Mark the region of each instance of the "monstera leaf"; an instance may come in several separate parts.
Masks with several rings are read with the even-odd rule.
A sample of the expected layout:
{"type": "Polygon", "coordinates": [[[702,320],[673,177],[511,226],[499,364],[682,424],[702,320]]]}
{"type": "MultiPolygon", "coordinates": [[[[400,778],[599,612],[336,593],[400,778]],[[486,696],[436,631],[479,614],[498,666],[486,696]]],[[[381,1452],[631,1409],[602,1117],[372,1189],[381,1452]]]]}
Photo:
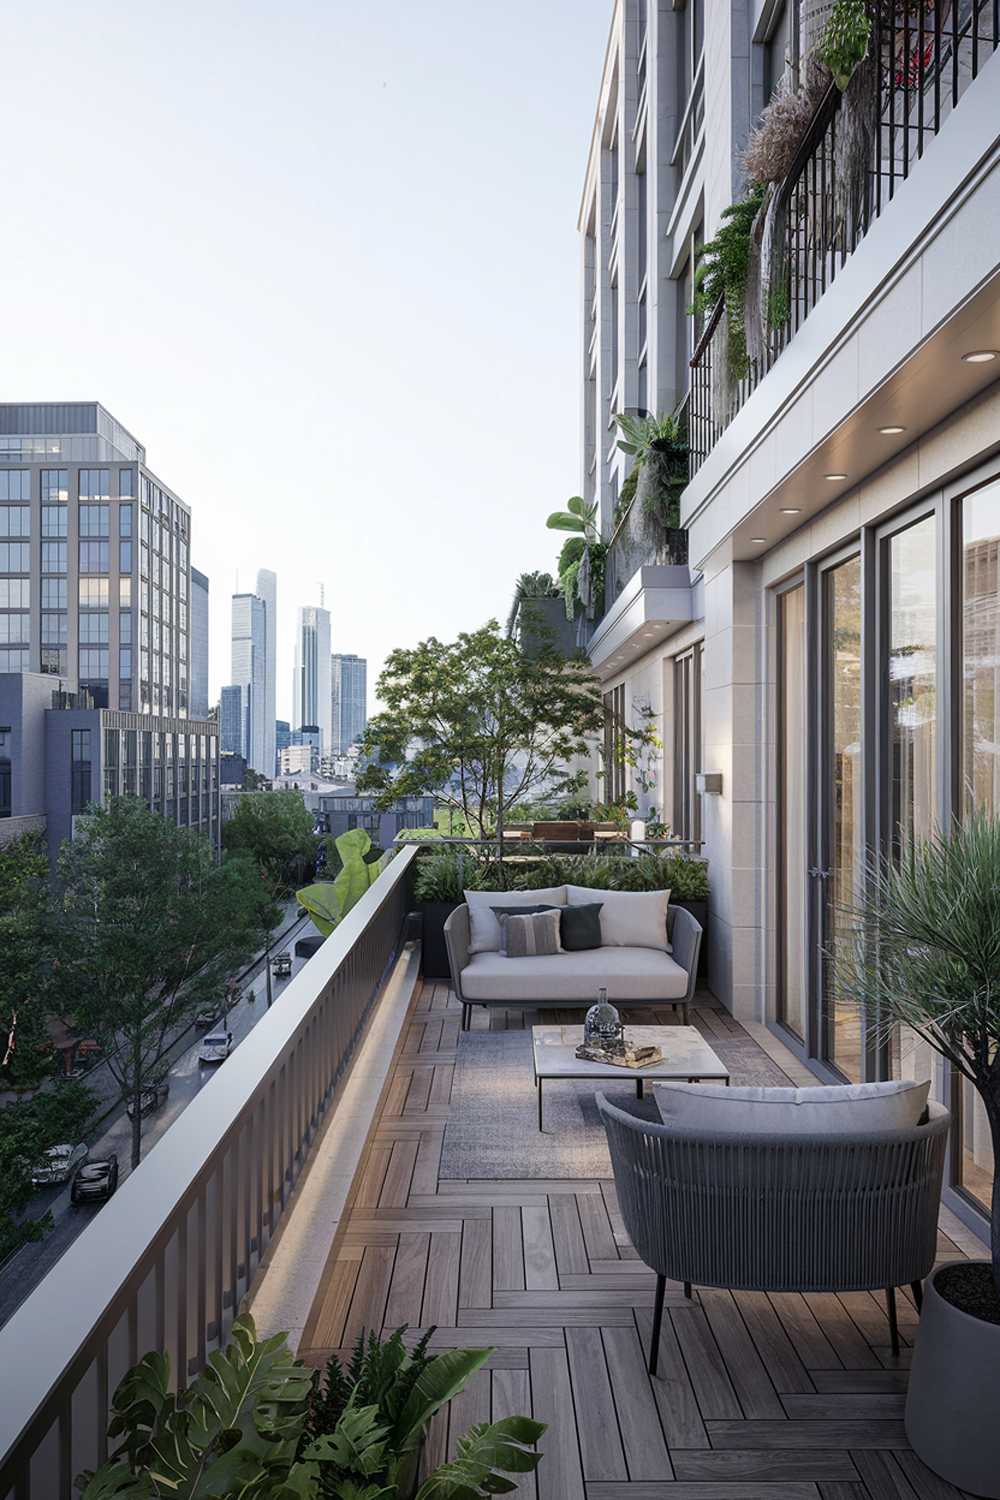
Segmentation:
{"type": "Polygon", "coordinates": [[[492,1424],[478,1424],[457,1442],[456,1459],[439,1467],[420,1487],[415,1500],[474,1500],[516,1490],[516,1484],[502,1477],[507,1473],[531,1473],[537,1466],[541,1458],[534,1446],[545,1430],[545,1425],[523,1416],[513,1416],[492,1424]]]}
{"type": "Polygon", "coordinates": [[[298,903],[311,916],[314,926],[325,939],[331,934],[340,918],[334,881],[320,881],[297,891],[296,896],[298,903]]]}
{"type": "Polygon", "coordinates": [[[327,937],[373,883],[385,867],[388,855],[383,855],[377,861],[367,862],[366,857],[372,849],[371,839],[365,830],[356,828],[346,831],[334,841],[343,866],[334,881],[318,882],[295,893],[299,903],[311,916],[314,924],[323,937],[327,937]]]}

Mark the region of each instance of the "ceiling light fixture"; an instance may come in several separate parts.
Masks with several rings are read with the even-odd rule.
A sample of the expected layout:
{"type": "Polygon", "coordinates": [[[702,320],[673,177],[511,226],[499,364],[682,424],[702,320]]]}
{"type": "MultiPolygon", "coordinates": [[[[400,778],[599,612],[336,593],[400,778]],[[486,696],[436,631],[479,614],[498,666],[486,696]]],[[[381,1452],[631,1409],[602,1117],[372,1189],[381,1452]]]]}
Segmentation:
{"type": "Polygon", "coordinates": [[[847,479],[848,477],[846,473],[834,472],[825,474],[825,479],[828,481],[842,481],[847,479]]]}
{"type": "Polygon", "coordinates": [[[896,435],[904,433],[906,429],[900,425],[887,425],[879,428],[879,432],[884,435],[896,435]]]}
{"type": "Polygon", "coordinates": [[[973,350],[962,355],[963,362],[974,364],[990,362],[1000,357],[1000,351],[992,350],[973,350]]]}
{"type": "Polygon", "coordinates": [[[801,514],[801,508],[797,507],[781,507],[781,513],[787,515],[801,514]]]}
{"type": "Polygon", "coordinates": [[[767,539],[764,537],[751,537],[750,542],[754,544],[766,544],[767,539]]]}

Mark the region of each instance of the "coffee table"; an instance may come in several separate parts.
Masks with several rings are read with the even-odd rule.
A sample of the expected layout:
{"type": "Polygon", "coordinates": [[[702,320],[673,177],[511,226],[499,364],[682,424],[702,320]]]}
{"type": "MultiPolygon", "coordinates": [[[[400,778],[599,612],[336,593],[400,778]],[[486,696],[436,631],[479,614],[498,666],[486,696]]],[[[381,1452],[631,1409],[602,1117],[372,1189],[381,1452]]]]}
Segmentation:
{"type": "Polygon", "coordinates": [[[594,1079],[619,1081],[629,1078],[635,1080],[637,1097],[642,1098],[646,1081],[721,1081],[729,1085],[730,1072],[695,1027],[679,1025],[625,1025],[625,1037],[631,1043],[659,1046],[663,1054],[660,1061],[637,1070],[576,1058],[575,1051],[583,1039],[583,1025],[553,1026],[532,1026],[533,1062],[538,1102],[538,1129],[543,1130],[542,1081],[549,1079],[579,1080],[594,1079]]]}

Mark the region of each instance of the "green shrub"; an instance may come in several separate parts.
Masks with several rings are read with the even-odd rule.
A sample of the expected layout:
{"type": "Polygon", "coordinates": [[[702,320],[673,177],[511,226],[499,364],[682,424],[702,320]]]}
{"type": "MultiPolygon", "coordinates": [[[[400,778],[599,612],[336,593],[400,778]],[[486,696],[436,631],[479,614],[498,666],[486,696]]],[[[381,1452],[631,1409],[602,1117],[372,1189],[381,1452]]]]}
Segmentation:
{"type": "Polygon", "coordinates": [[[416,901],[462,903],[464,890],[497,888],[486,883],[486,871],[475,854],[451,849],[446,852],[427,854],[418,857],[414,879],[414,893],[416,901]]]}

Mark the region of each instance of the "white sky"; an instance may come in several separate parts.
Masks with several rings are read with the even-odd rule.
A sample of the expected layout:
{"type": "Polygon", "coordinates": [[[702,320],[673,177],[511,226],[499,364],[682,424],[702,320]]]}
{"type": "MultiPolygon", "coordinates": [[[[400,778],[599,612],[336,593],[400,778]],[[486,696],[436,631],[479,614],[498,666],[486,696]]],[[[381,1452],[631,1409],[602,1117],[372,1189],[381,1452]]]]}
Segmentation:
{"type": "Polygon", "coordinates": [[[368,655],[371,679],[388,650],[433,633],[445,638],[506,611],[518,572],[553,567],[560,537],[544,530],[545,515],[578,489],[578,251],[576,217],[611,7],[610,0],[393,0],[175,1],[49,0],[48,5],[6,7],[2,24],[4,151],[0,400],[101,400],[146,446],[150,466],[193,506],[193,562],[211,578],[211,697],[229,678],[229,598],[237,583],[250,588],[261,564],[279,574],[278,716],[290,717],[295,606],[317,601],[320,579],[332,614],[332,648],[368,655]]]}

